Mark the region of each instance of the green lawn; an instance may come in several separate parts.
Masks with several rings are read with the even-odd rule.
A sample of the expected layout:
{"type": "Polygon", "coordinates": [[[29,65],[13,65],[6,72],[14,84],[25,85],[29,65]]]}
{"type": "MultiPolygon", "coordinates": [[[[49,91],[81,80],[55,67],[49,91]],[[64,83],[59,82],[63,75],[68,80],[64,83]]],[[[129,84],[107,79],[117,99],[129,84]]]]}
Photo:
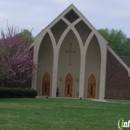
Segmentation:
{"type": "Polygon", "coordinates": [[[127,122],[130,118],[130,102],[128,101],[110,101],[110,103],[102,102],[98,102],[87,100],[69,99],[65,99],[55,98],[57,99],[49,98],[50,99],[42,98],[39,98],[35,99],[0,99],[0,130],[118,130],[117,125],[117,123],[120,118],[124,118],[127,122]]]}

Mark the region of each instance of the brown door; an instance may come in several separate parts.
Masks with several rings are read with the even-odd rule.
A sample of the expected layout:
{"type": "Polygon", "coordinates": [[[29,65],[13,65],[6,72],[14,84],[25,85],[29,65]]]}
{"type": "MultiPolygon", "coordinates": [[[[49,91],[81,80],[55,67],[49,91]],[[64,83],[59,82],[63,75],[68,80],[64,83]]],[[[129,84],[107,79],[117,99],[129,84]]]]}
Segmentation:
{"type": "Polygon", "coordinates": [[[48,73],[46,72],[43,77],[42,84],[42,94],[43,96],[48,95],[49,95],[50,87],[50,77],[48,73]]]}
{"type": "Polygon", "coordinates": [[[87,97],[90,98],[95,98],[96,92],[96,80],[93,74],[89,77],[88,84],[88,90],[87,97]]]}
{"type": "Polygon", "coordinates": [[[65,85],[65,97],[72,97],[72,91],[73,83],[73,79],[70,73],[66,76],[65,85]]]}

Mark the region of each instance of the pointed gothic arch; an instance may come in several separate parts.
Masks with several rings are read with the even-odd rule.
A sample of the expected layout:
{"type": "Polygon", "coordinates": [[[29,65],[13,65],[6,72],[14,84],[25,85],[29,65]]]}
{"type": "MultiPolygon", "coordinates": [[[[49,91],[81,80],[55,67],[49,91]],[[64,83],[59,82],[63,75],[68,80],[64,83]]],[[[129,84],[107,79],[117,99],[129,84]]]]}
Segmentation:
{"type": "MultiPolygon", "coordinates": [[[[81,38],[79,39],[78,37],[81,37],[79,35],[77,36],[77,35],[74,30],[74,27],[73,29],[68,27],[67,30],[64,31],[63,36],[62,35],[59,41],[58,47],[57,47],[60,53],[61,47],[64,43],[64,41],[67,39],[65,38],[72,39],[71,36],[72,38],[72,34],[78,44],[79,51],[80,49],[81,51],[81,46],[82,42],[81,44],[81,38]]],[[[76,30],[76,29],[75,28],[75,30],[76,30]]]]}
{"type": "MultiPolygon", "coordinates": [[[[43,73],[46,72],[47,72],[51,75],[52,75],[53,61],[53,44],[49,34],[47,33],[46,33],[42,40],[39,50],[38,59],[38,64],[39,62],[38,66],[38,70],[37,81],[37,89],[38,95],[41,95],[42,93],[43,79],[42,80],[43,76],[43,73]]],[[[51,84],[50,85],[50,91],[51,89],[51,84]]],[[[49,82],[51,83],[51,81],[49,82]]],[[[50,92],[49,93],[50,95],[50,92]]]]}
{"type": "Polygon", "coordinates": [[[50,77],[48,72],[46,72],[43,77],[42,80],[42,95],[45,96],[49,96],[50,92],[50,77]]]}
{"type": "Polygon", "coordinates": [[[88,98],[95,98],[96,96],[96,79],[94,75],[93,74],[89,77],[88,82],[87,95],[88,98]]]}
{"type": "Polygon", "coordinates": [[[91,96],[86,93],[88,90],[88,84],[89,80],[86,81],[85,84],[86,87],[84,88],[85,92],[84,95],[87,99],[88,97],[91,98],[98,98],[99,94],[100,85],[100,81],[101,65],[101,51],[99,43],[96,36],[94,34],[92,38],[93,39],[91,39],[87,48],[86,57],[86,63],[85,67],[86,65],[85,74],[85,79],[89,78],[90,75],[93,74],[92,77],[95,76],[96,78],[96,88],[95,92],[96,92],[94,97],[91,96]]]}
{"type": "Polygon", "coordinates": [[[68,26],[67,25],[61,18],[57,23],[50,28],[51,31],[55,39],[56,43],[57,44],[62,34],[68,26]],[[60,27],[60,28],[59,29],[59,27],[60,27]]]}
{"type": "MultiPolygon", "coordinates": [[[[78,40],[77,39],[77,38],[72,30],[70,30],[64,38],[64,40],[63,40],[59,51],[58,58],[58,76],[57,76],[59,80],[59,77],[65,77],[66,73],[66,72],[70,72],[70,73],[75,76],[73,77],[74,79],[78,78],[79,80],[80,66],[80,60],[81,54],[78,40]]],[[[64,84],[62,83],[58,80],[57,81],[57,85],[59,89],[60,93],[60,96],[65,96],[64,93],[64,84]]],[[[77,97],[77,94],[79,90],[78,89],[78,81],[74,86],[73,97],[77,97]]]]}
{"type": "Polygon", "coordinates": [[[82,43],[82,40],[78,32],[77,32],[77,30],[75,29],[74,25],[78,22],[79,22],[79,20],[77,20],[77,22],[76,21],[74,22],[75,24],[72,24],[71,26],[68,26],[61,36],[58,42],[57,49],[60,50],[61,46],[62,46],[62,44],[66,36],[68,35],[69,32],[72,31],[75,36],[77,40],[79,45],[79,44],[80,50],[83,48],[83,43],[82,43]],[[73,26],[72,25],[73,25],[73,26]]]}
{"type": "Polygon", "coordinates": [[[66,77],[65,82],[64,95],[66,97],[72,97],[73,89],[73,78],[71,74],[69,73],[66,77]]]}
{"type": "MultiPolygon", "coordinates": [[[[80,79],[79,83],[83,83],[83,85],[74,82],[74,86],[75,88],[75,84],[80,87],[81,92],[79,92],[81,96],[82,98],[83,96],[85,84],[84,86],[85,69],[85,63],[84,64],[86,54],[85,53],[90,49],[86,49],[92,46],[88,43],[92,43],[91,41],[94,41],[92,36],[93,34],[97,34],[99,42],[100,42],[100,47],[98,48],[101,48],[102,56],[104,56],[104,61],[101,61],[105,63],[104,49],[102,49],[102,46],[106,47],[106,43],[107,43],[104,39],[104,41],[101,40],[102,38],[98,33],[97,31],[89,22],[78,10],[74,5],[71,5],[44,29],[36,37],[34,42],[35,44],[34,50],[36,50],[34,55],[34,59],[38,64],[40,60],[41,61],[44,61],[40,65],[40,70],[35,77],[34,82],[34,84],[32,81],[32,87],[38,91],[38,94],[41,93],[41,86],[42,74],[47,71],[50,75],[51,79],[53,79],[53,89],[51,95],[51,96],[55,97],[56,93],[56,87],[60,88],[60,87],[63,83],[62,81],[59,85],[57,82],[59,82],[59,78],[64,79],[66,71],[71,73],[73,75],[73,79],[80,79]],[[77,40],[79,52],[76,50],[76,54],[78,52],[80,57],[77,58],[77,62],[73,63],[77,66],[74,68],[73,66],[68,68],[64,68],[64,64],[59,67],[59,63],[58,60],[62,62],[65,58],[64,57],[58,58],[61,54],[60,51],[62,47],[63,44],[64,46],[64,41],[71,30],[73,34],[74,34],[77,40]],[[63,25],[61,31],[62,32],[59,31],[56,35],[57,29],[58,26],[59,28],[59,25],[63,25]],[[79,16],[77,17],[76,15],[71,17],[71,12],[73,16],[73,11],[79,16]],[[50,45],[51,46],[47,48],[43,46],[46,44],[50,45]],[[86,39],[86,35],[82,36],[81,37],[81,33],[86,34],[86,33],[87,31],[87,37],[86,39]],[[49,44],[46,42],[45,38],[46,38],[48,37],[49,44]],[[48,51],[48,55],[49,56],[44,55],[46,51],[48,51]],[[89,31],[86,30],[90,30],[86,27],[86,25],[90,28],[91,32],[89,31]],[[48,62],[48,59],[50,60],[51,58],[51,63],[48,62]],[[59,68],[62,73],[59,74],[59,68]],[[82,26],[82,28],[80,31],[80,26],[82,26]],[[81,72],[79,75],[79,70],[81,70],[81,72]],[[81,31],[85,28],[84,32],[81,31]],[[52,65],[53,67],[53,74],[52,71],[52,65]],[[49,57],[46,60],[45,58],[49,57]],[[90,42],[91,37],[92,39],[90,42]],[[41,56],[40,57],[40,58],[37,57],[41,56]],[[84,69],[80,69],[83,68],[84,68],[84,69]],[[81,75],[80,77],[78,76],[81,75]]],[[[101,77],[104,77],[100,80],[104,82],[104,78],[105,74],[102,72],[106,69],[104,64],[102,64],[103,71],[102,70],[101,77]]],[[[97,77],[97,87],[99,84],[99,74],[92,73],[97,77]]],[[[103,88],[105,83],[101,82],[102,83],[101,87],[103,88]]],[[[64,96],[63,91],[61,92],[62,96],[64,96]]],[[[98,94],[102,95],[102,91],[98,94]]],[[[76,42],[73,42],[73,46],[74,44],[76,42]]],[[[91,73],[89,72],[87,76],[91,73]]],[[[64,86],[62,86],[63,88],[64,90],[64,86]]],[[[96,69],[99,70],[100,68],[96,69]]],[[[75,48],[72,49],[75,50],[75,48]]],[[[94,50],[93,53],[95,53],[94,50]]],[[[73,53],[72,56],[74,56],[73,53]]]]}

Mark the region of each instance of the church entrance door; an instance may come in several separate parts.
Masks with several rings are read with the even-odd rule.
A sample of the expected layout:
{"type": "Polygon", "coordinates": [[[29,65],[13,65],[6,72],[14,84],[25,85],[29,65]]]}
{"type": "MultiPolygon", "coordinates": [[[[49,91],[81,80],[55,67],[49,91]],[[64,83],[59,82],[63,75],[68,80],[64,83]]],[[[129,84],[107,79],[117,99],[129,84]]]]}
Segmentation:
{"type": "Polygon", "coordinates": [[[88,90],[87,97],[90,98],[95,98],[96,94],[96,80],[93,74],[89,77],[88,84],[88,90]]]}
{"type": "Polygon", "coordinates": [[[65,85],[65,89],[64,93],[65,97],[72,97],[72,93],[73,85],[73,79],[70,73],[66,76],[65,85]]]}
{"type": "Polygon", "coordinates": [[[42,95],[45,96],[49,95],[50,87],[50,77],[48,73],[46,72],[43,77],[42,84],[42,95]]]}

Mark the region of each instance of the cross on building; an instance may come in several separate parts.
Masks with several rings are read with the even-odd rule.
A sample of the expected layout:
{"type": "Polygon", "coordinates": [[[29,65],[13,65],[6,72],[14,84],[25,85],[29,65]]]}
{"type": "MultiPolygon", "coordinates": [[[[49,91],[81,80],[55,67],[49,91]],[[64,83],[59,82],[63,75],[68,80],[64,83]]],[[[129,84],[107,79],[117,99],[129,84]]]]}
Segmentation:
{"type": "Polygon", "coordinates": [[[70,43],[70,50],[67,50],[64,52],[69,53],[69,64],[71,67],[71,57],[72,53],[76,53],[76,51],[73,51],[72,48],[72,43],[70,43]]]}

